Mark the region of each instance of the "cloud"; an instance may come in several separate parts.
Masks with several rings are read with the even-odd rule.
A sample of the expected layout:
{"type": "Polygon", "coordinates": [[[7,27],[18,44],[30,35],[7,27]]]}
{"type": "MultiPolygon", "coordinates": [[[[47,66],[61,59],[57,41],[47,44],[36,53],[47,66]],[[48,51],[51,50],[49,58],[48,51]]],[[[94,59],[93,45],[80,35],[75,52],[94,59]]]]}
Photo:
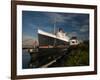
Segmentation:
{"type": "Polygon", "coordinates": [[[78,34],[77,32],[72,32],[67,35],[70,37],[70,38],[74,36],[76,36],[77,38],[78,34]]]}
{"type": "Polygon", "coordinates": [[[70,38],[76,36],[79,41],[88,40],[89,39],[89,35],[87,34],[88,35],[80,34],[77,32],[72,32],[67,35],[70,37],[70,38]]]}
{"type": "Polygon", "coordinates": [[[78,35],[79,40],[89,40],[89,35],[88,34],[86,35],[82,34],[80,35],[79,33],[79,37],[78,35]]]}
{"type": "Polygon", "coordinates": [[[39,25],[34,25],[33,23],[30,23],[29,22],[28,27],[31,27],[29,28],[35,31],[37,31],[37,30],[39,27],[39,25]]]}
{"type": "Polygon", "coordinates": [[[80,23],[74,20],[70,22],[70,24],[72,28],[72,30],[77,31],[79,31],[80,27],[80,23]]]}
{"type": "Polygon", "coordinates": [[[83,25],[82,27],[81,25],[80,32],[87,32],[89,29],[89,25],[83,25]]]}
{"type": "Polygon", "coordinates": [[[65,17],[63,15],[56,13],[45,13],[51,20],[52,22],[56,22],[54,21],[59,22],[64,22],[65,21],[65,17]]]}
{"type": "Polygon", "coordinates": [[[54,21],[59,22],[67,22],[65,21],[70,20],[77,16],[78,15],[72,14],[67,14],[67,15],[56,13],[43,13],[46,15],[50,18],[52,22],[56,22],[54,21]]]}
{"type": "Polygon", "coordinates": [[[27,40],[31,40],[29,39],[33,40],[33,37],[29,35],[23,34],[22,39],[23,41],[27,40]]]}
{"type": "Polygon", "coordinates": [[[66,15],[66,20],[74,20],[72,19],[78,16],[77,14],[72,14],[70,13],[66,15]]]}

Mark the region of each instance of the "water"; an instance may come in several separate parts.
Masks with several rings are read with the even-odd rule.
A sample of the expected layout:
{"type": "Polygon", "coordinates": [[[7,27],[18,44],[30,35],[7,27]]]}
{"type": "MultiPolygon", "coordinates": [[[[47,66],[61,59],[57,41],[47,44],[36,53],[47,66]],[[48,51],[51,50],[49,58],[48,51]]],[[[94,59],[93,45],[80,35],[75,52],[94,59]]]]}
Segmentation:
{"type": "Polygon", "coordinates": [[[22,68],[24,69],[29,68],[29,65],[31,58],[30,54],[25,50],[22,50],[22,68]]]}
{"type": "Polygon", "coordinates": [[[41,67],[41,66],[46,64],[60,56],[61,56],[61,59],[59,59],[55,62],[57,63],[55,63],[50,66],[47,67],[59,67],[64,65],[62,65],[64,61],[63,58],[64,60],[63,56],[65,54],[64,51],[62,55],[62,51],[61,53],[56,52],[59,50],[53,49],[46,49],[46,52],[45,49],[40,50],[43,52],[39,53],[38,57],[37,54],[38,53],[35,53],[31,55],[30,56],[30,52],[29,54],[26,50],[23,50],[22,55],[22,67],[23,69],[36,68],[41,67]]]}

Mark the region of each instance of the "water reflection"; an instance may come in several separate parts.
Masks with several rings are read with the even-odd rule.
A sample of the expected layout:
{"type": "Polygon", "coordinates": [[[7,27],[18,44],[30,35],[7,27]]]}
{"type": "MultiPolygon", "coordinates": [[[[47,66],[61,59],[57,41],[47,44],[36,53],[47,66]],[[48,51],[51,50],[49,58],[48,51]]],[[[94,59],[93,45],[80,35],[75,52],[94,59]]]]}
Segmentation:
{"type": "Polygon", "coordinates": [[[29,68],[29,65],[31,58],[30,54],[25,50],[22,50],[22,68],[24,69],[29,68]]]}
{"type": "Polygon", "coordinates": [[[30,53],[26,50],[23,50],[22,55],[22,67],[23,69],[36,68],[38,67],[39,61],[37,59],[37,53],[30,53]]]}

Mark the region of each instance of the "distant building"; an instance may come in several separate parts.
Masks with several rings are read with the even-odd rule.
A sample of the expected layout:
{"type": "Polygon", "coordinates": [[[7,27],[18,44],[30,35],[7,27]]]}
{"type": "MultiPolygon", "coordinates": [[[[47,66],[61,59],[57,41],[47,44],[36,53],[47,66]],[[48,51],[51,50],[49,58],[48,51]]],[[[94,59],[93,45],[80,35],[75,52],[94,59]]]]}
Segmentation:
{"type": "Polygon", "coordinates": [[[72,37],[70,40],[70,45],[78,45],[79,43],[78,39],[76,38],[78,37],[72,37]]]}

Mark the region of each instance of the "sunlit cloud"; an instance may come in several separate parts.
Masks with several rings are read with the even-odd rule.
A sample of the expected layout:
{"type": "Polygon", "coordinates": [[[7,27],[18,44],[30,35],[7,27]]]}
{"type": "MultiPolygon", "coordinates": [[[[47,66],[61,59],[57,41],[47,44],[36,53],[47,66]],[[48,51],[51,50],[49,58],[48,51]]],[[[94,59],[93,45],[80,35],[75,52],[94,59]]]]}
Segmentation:
{"type": "Polygon", "coordinates": [[[23,35],[22,38],[22,44],[23,48],[25,46],[33,46],[36,41],[37,43],[36,45],[38,45],[38,42],[35,38],[32,37],[34,36],[27,35],[23,35]]]}
{"type": "Polygon", "coordinates": [[[33,37],[29,35],[25,34],[23,34],[22,39],[23,41],[27,40],[31,40],[29,39],[33,40],[33,37]]]}

